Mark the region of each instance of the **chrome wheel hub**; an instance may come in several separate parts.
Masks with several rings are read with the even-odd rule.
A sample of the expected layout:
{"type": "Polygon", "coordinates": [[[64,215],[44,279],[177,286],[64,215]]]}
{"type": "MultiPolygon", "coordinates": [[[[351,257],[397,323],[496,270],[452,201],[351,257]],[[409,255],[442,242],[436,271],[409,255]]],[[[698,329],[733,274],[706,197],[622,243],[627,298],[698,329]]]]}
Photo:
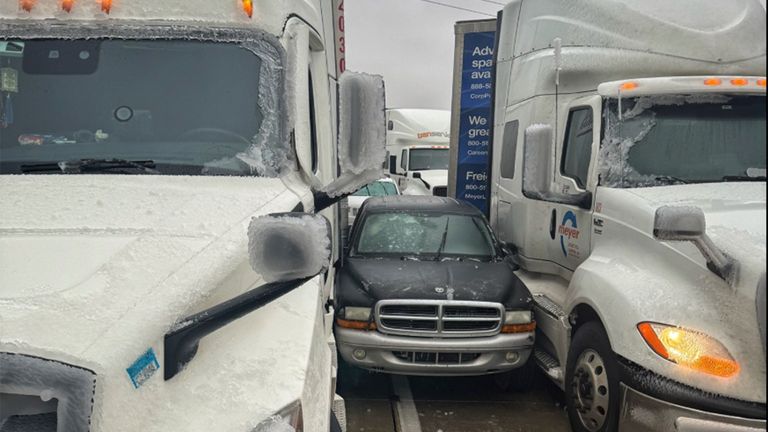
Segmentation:
{"type": "Polygon", "coordinates": [[[597,352],[587,349],[579,357],[576,363],[572,380],[570,384],[571,388],[570,394],[581,424],[589,431],[595,432],[601,429],[605,424],[609,407],[609,383],[604,361],[597,352]]]}

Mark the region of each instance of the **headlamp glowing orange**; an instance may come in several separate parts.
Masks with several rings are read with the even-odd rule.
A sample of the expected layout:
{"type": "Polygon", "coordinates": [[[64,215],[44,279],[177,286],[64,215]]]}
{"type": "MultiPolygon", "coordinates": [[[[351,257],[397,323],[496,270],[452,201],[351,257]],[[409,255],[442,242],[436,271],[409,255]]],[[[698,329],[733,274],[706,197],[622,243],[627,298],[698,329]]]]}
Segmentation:
{"type": "Polygon", "coordinates": [[[720,342],[709,336],[699,332],[657,323],[646,322],[638,324],[637,328],[645,341],[655,353],[667,360],[703,373],[723,378],[729,378],[735,376],[740,370],[739,365],[724,346],[720,342]]]}

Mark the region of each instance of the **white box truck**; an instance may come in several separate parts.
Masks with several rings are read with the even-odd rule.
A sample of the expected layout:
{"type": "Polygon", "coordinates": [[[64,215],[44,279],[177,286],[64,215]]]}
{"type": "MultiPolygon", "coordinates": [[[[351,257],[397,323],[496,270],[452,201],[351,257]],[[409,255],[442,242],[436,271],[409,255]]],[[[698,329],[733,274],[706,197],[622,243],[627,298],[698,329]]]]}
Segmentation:
{"type": "Polygon", "coordinates": [[[424,195],[447,196],[447,188],[449,157],[450,127],[450,110],[410,109],[387,109],[387,161],[390,175],[397,183],[403,195],[424,195]]]}
{"type": "Polygon", "coordinates": [[[0,3],[0,270],[0,429],[70,432],[99,431],[340,431],[344,411],[335,394],[336,355],[329,298],[341,247],[338,200],[384,174],[385,140],[384,84],[379,77],[345,72],[336,41],[343,42],[343,1],[319,0],[65,0],[8,0],[0,3]]]}
{"type": "Polygon", "coordinates": [[[498,26],[494,96],[491,221],[501,239],[516,251],[521,277],[535,297],[538,327],[536,361],[564,391],[573,431],[754,431],[766,429],[765,285],[766,163],[766,13],[759,1],[736,1],[514,0],[503,9],[498,26]]]}

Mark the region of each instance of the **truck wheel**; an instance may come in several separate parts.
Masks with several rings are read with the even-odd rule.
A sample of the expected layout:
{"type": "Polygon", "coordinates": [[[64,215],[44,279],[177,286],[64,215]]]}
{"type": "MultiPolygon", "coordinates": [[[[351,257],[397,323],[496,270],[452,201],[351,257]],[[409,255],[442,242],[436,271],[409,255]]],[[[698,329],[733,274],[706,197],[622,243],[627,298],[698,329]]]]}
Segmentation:
{"type": "Polygon", "coordinates": [[[573,432],[616,432],[618,428],[619,404],[620,400],[617,362],[606,333],[601,324],[597,322],[589,322],[578,329],[573,339],[568,356],[565,387],[567,411],[573,432]]]}
{"type": "Polygon", "coordinates": [[[494,380],[497,386],[502,390],[508,392],[526,392],[532,389],[536,378],[537,368],[531,355],[531,357],[525,364],[513,370],[503,373],[494,375],[494,380]]]}

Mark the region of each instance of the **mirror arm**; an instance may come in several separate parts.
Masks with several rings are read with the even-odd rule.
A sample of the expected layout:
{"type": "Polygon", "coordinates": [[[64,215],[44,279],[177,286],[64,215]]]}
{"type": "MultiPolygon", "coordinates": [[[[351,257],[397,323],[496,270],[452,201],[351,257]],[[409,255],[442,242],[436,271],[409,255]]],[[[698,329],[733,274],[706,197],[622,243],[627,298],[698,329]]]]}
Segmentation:
{"type": "Polygon", "coordinates": [[[262,285],[241,295],[201,312],[185,318],[175,325],[164,337],[164,379],[168,381],[178,374],[195,356],[201,339],[230,323],[266,305],[299,287],[311,279],[310,277],[284,282],[278,282],[262,285]]]}

